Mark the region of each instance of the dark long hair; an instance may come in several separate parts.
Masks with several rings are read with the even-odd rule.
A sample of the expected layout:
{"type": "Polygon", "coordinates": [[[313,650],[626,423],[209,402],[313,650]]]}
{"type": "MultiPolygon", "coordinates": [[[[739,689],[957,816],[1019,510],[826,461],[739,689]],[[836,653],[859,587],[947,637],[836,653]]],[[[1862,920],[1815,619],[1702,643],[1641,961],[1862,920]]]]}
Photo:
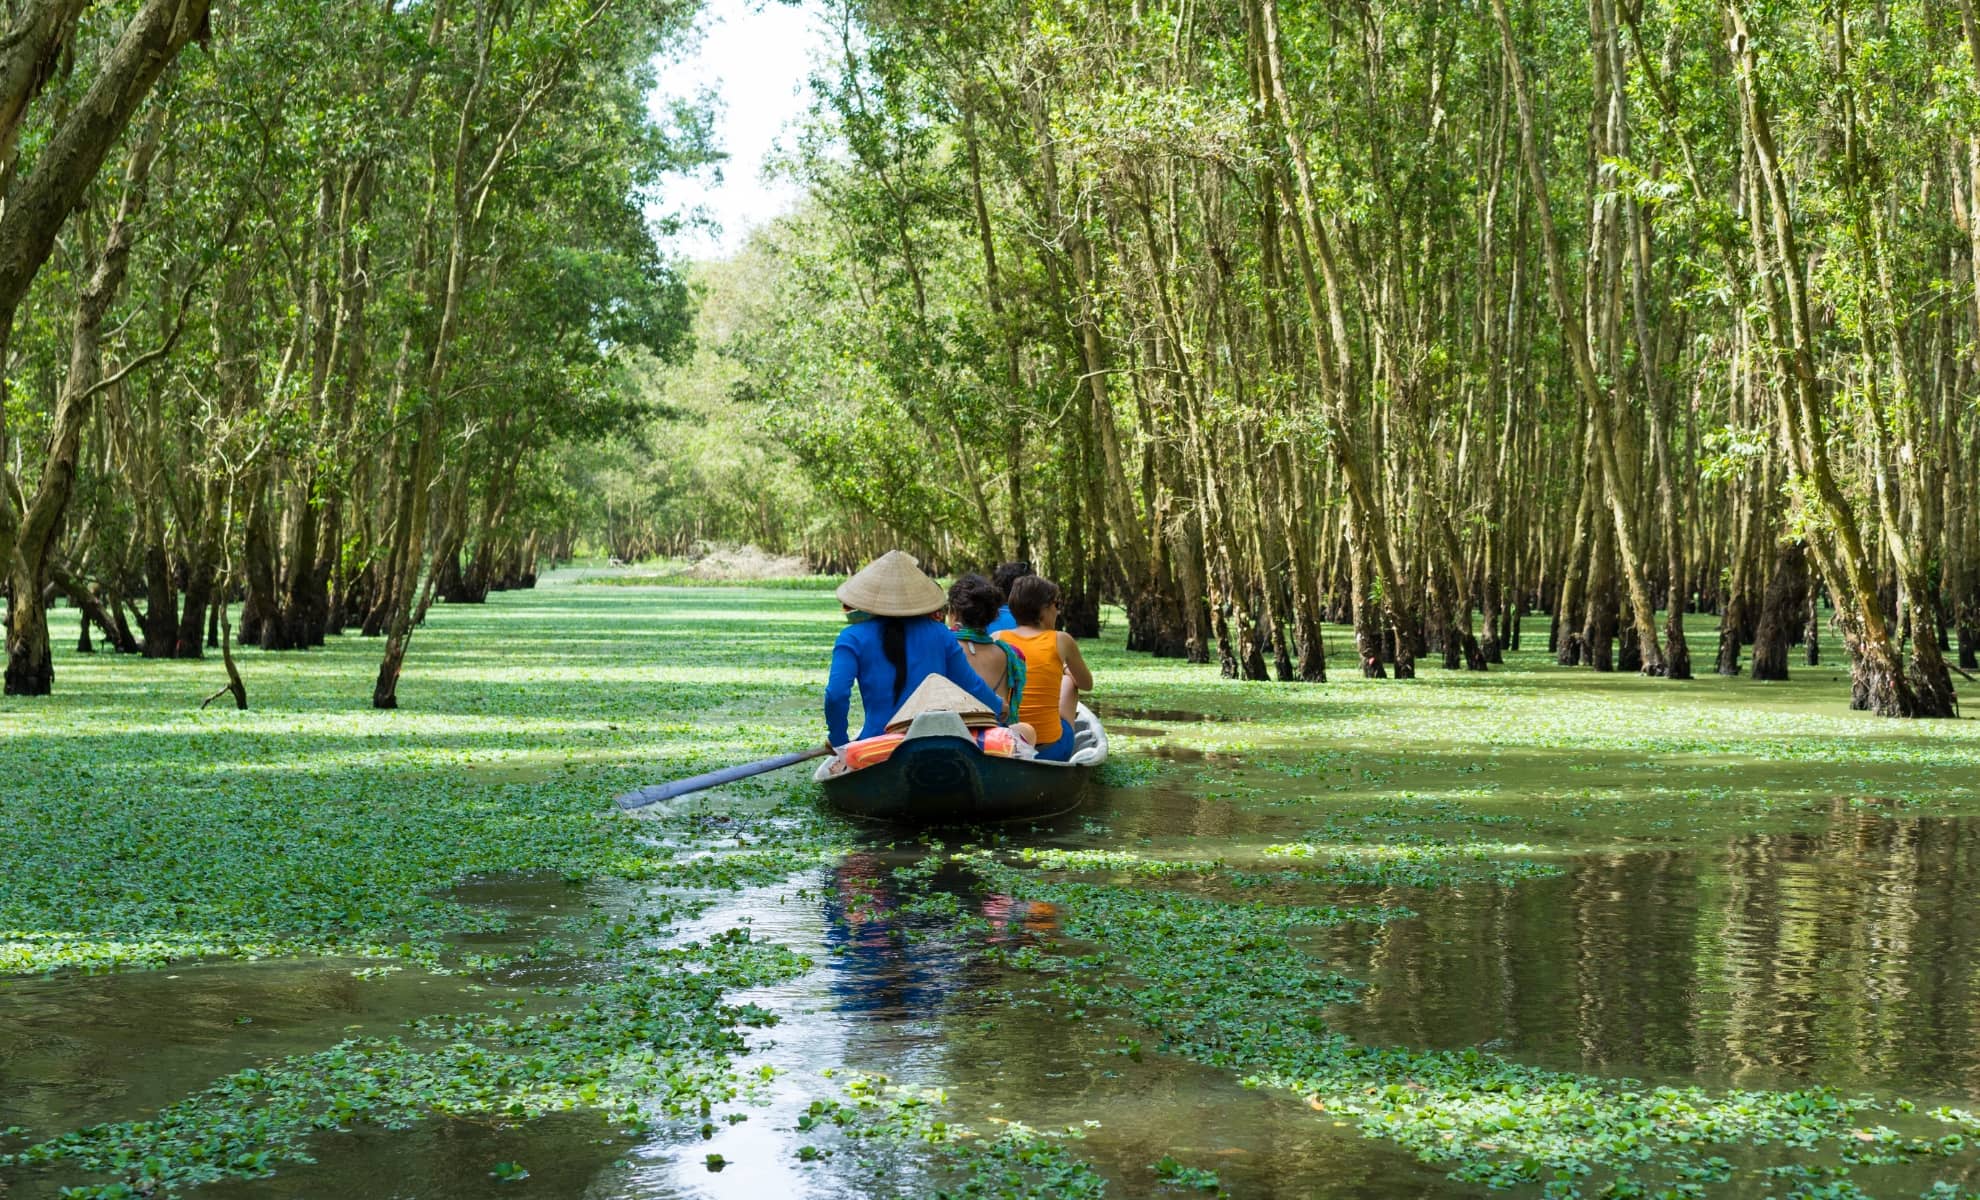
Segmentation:
{"type": "Polygon", "coordinates": [[[893,701],[897,708],[901,700],[908,670],[907,657],[907,628],[906,619],[897,617],[874,617],[881,624],[881,642],[884,655],[895,670],[893,690],[893,701]]]}
{"type": "Polygon", "coordinates": [[[964,574],[952,584],[948,593],[948,602],[951,613],[965,629],[983,630],[997,618],[999,606],[1003,603],[1003,592],[981,574],[964,574]]]}

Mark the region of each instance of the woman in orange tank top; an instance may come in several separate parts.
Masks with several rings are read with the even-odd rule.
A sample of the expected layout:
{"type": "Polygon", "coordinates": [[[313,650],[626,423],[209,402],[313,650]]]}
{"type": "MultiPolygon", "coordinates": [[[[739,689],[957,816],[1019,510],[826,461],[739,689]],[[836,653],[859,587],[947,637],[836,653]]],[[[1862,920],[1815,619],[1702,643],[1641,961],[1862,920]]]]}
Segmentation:
{"type": "Polygon", "coordinates": [[[1076,713],[1079,693],[1093,689],[1094,680],[1073,637],[1055,629],[1060,607],[1060,591],[1056,584],[1039,576],[1028,576],[1013,582],[1008,603],[1018,628],[1000,632],[994,636],[1022,650],[1026,660],[1024,692],[1019,702],[1019,718],[1038,732],[1038,758],[1050,761],[1068,761],[1074,749],[1072,721],[1076,713]]]}

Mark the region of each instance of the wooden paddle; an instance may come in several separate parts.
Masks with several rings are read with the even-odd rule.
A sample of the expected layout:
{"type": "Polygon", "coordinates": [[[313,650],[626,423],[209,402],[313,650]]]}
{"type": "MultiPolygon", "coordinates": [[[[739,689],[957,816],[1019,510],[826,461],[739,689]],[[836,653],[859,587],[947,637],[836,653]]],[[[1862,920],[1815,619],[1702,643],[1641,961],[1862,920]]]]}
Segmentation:
{"type": "Polygon", "coordinates": [[[615,802],[623,811],[632,811],[670,799],[783,768],[801,762],[826,756],[834,752],[828,744],[806,750],[721,769],[676,781],[648,786],[616,797],[615,802]]]}

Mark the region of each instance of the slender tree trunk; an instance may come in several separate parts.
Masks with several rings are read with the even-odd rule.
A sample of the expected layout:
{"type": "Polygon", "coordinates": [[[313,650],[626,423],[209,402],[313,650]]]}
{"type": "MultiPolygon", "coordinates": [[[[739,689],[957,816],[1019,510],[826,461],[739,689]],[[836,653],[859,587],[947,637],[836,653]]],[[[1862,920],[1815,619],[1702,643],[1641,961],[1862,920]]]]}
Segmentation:
{"type": "Polygon", "coordinates": [[[1414,678],[1414,657],[1421,634],[1420,620],[1395,533],[1383,507],[1364,444],[1354,365],[1350,357],[1346,317],[1326,223],[1318,208],[1304,141],[1295,131],[1284,81],[1278,42],[1276,0],[1253,0],[1250,16],[1253,41],[1262,47],[1262,60],[1256,73],[1265,108],[1284,140],[1295,168],[1296,189],[1282,171],[1274,171],[1276,181],[1296,219],[1293,223],[1295,248],[1302,288],[1310,313],[1315,356],[1321,380],[1322,403],[1349,500],[1349,511],[1382,584],[1382,602],[1395,644],[1395,677],[1414,678]]]}
{"type": "Polygon", "coordinates": [[[1779,547],[1762,606],[1753,649],[1752,679],[1768,681],[1788,680],[1788,651],[1791,638],[1806,609],[1806,594],[1808,585],[1805,547],[1800,542],[1786,542],[1779,547]]]}
{"type": "Polygon", "coordinates": [[[1642,673],[1664,675],[1667,661],[1658,645],[1654,615],[1637,538],[1636,524],[1620,463],[1612,398],[1598,381],[1582,321],[1581,306],[1570,301],[1559,235],[1555,226],[1524,69],[1520,63],[1505,0],[1491,0],[1515,99],[1524,160],[1534,198],[1551,298],[1579,391],[1589,410],[1603,490],[1612,519],[1616,545],[1638,637],[1642,645],[1642,673]]]}
{"type": "Polygon", "coordinates": [[[424,558],[423,536],[434,455],[434,443],[439,435],[437,416],[430,407],[422,418],[399,502],[402,507],[394,551],[396,576],[386,581],[383,590],[389,598],[383,603],[389,622],[385,630],[386,644],[373,694],[373,708],[394,710],[398,705],[396,690],[413,624],[414,606],[424,558]]]}
{"type": "Polygon", "coordinates": [[[1738,4],[1727,4],[1726,11],[1734,28],[1743,126],[1751,147],[1749,193],[1756,209],[1747,218],[1770,334],[1782,357],[1784,377],[1774,390],[1792,454],[1791,465],[1802,486],[1794,492],[1819,511],[1829,535],[1808,548],[1839,607],[1836,616],[1851,656],[1854,703],[1885,716],[1920,716],[1920,704],[1895,650],[1875,573],[1859,535],[1854,509],[1837,482],[1830,464],[1814,357],[1814,334],[1800,252],[1764,99],[1755,82],[1759,74],[1756,49],[1738,4]]]}
{"type": "MultiPolygon", "coordinates": [[[[155,119],[131,151],[120,203],[75,306],[71,324],[69,361],[53,414],[47,456],[32,500],[28,503],[7,555],[10,592],[4,683],[5,694],[37,696],[51,693],[55,673],[46,610],[50,571],[77,474],[82,436],[98,394],[117,381],[102,378],[102,325],[123,289],[136,232],[133,222],[144,201],[147,181],[162,138],[162,122],[155,119]]],[[[0,473],[0,496],[9,493],[13,482],[0,473]]],[[[0,244],[5,242],[6,217],[0,215],[0,244]]],[[[0,425],[0,448],[5,446],[4,427],[0,425]]]]}

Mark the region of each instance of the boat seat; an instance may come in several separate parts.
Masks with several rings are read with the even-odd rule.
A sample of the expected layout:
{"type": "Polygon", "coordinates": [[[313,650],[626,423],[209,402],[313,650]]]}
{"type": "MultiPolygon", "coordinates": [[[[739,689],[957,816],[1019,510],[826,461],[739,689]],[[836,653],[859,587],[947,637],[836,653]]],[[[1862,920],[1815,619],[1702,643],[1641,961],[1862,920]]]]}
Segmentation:
{"type": "Polygon", "coordinates": [[[1091,748],[1098,743],[1098,734],[1094,722],[1083,708],[1073,726],[1076,750],[1091,748]]]}
{"type": "Polygon", "coordinates": [[[1105,761],[1108,753],[1108,740],[1104,729],[1096,716],[1082,703],[1074,724],[1074,749],[1069,761],[1072,766],[1092,766],[1105,761]]]}

